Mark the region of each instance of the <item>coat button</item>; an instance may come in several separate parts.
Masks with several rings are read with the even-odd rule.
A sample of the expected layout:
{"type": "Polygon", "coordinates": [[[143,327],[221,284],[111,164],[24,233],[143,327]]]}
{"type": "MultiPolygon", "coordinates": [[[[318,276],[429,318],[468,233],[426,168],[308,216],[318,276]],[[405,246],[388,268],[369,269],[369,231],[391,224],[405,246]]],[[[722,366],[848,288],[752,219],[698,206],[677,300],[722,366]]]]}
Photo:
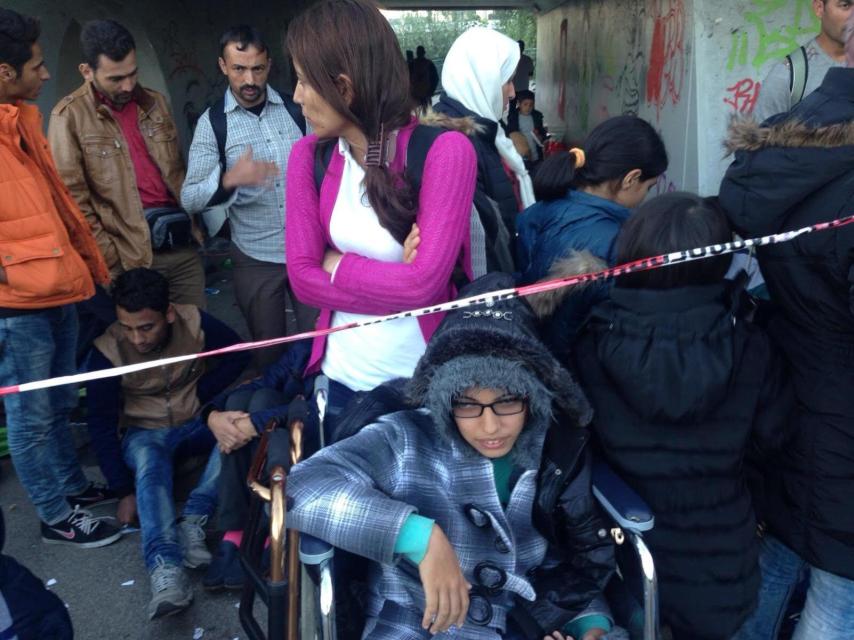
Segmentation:
{"type": "Polygon", "coordinates": [[[562,470],[558,468],[558,469],[555,470],[554,474],[558,476],[562,475],[562,470]]]}
{"type": "Polygon", "coordinates": [[[498,552],[504,554],[509,553],[510,549],[504,540],[500,536],[495,538],[495,547],[498,552]]]}
{"type": "Polygon", "coordinates": [[[59,248],[53,248],[52,250],[52,254],[56,255],[60,253],[60,252],[59,248]]]}
{"type": "Polygon", "coordinates": [[[604,529],[599,529],[597,532],[597,536],[601,539],[605,538],[608,535],[606,530],[604,529]]]}

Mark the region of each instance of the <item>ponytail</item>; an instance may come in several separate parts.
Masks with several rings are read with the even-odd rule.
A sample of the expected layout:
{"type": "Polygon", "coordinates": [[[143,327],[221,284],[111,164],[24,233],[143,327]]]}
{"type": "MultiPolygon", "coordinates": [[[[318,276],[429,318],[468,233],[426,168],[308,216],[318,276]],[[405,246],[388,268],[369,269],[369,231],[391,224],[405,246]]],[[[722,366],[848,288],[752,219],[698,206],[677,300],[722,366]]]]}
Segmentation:
{"type": "Polygon", "coordinates": [[[621,181],[626,174],[635,169],[640,169],[642,181],[657,177],[664,173],[668,165],[667,153],[662,139],[652,126],[644,120],[635,116],[619,116],[609,119],[594,128],[583,144],[583,152],[579,149],[559,153],[546,159],[539,168],[534,178],[534,188],[537,199],[549,201],[564,198],[569,190],[590,186],[597,186],[607,182],[621,181]]]}

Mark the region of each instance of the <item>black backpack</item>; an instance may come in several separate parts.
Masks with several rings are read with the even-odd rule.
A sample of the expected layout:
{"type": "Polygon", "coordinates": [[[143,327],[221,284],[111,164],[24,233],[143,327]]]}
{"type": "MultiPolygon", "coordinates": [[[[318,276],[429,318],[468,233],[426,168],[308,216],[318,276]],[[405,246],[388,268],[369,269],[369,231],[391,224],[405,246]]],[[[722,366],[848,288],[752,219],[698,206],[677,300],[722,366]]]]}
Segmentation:
{"type": "MultiPolygon", "coordinates": [[[[227,171],[226,159],[226,145],[228,132],[227,127],[227,120],[225,112],[225,94],[208,109],[208,115],[211,126],[216,139],[222,176],[227,171]]],[[[290,115],[300,130],[303,136],[306,135],[307,129],[306,121],[300,106],[295,103],[292,96],[281,92],[282,100],[290,115]]],[[[213,206],[227,201],[231,194],[220,185],[217,191],[207,204],[213,206]]]]}

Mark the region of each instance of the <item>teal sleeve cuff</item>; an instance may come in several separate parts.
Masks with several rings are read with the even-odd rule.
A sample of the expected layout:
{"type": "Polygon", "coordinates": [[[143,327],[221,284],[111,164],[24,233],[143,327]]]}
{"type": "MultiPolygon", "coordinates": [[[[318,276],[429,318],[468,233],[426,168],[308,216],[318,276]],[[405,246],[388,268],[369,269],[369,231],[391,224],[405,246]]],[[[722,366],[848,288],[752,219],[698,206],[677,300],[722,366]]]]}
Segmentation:
{"type": "Polygon", "coordinates": [[[609,631],[611,630],[611,622],[606,616],[594,614],[580,617],[573,620],[565,625],[563,630],[565,634],[570,636],[576,640],[581,640],[586,633],[592,629],[599,628],[609,631]]]}
{"type": "Polygon", "coordinates": [[[427,551],[434,520],[413,513],[409,515],[401,528],[394,546],[394,553],[404,555],[410,560],[417,565],[422,561],[427,551]]]}

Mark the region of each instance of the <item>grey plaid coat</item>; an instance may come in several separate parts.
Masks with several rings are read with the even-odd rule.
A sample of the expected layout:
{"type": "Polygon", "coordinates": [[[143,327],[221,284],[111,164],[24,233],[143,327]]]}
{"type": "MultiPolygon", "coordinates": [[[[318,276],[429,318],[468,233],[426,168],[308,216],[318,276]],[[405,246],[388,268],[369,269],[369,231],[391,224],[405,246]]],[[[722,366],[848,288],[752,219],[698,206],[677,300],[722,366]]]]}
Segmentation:
{"type": "MultiPolygon", "coordinates": [[[[347,439],[326,448],[294,467],[287,483],[288,494],[294,501],[287,522],[288,526],[375,561],[365,638],[394,640],[431,637],[419,627],[425,604],[417,568],[393,552],[400,529],[409,515],[416,512],[436,520],[457,552],[465,576],[478,592],[475,566],[486,561],[506,572],[506,584],[496,595],[482,596],[492,607],[491,619],[482,627],[468,620],[463,627],[437,636],[471,639],[501,638],[514,595],[532,601],[536,593],[525,574],[546,561],[547,542],[534,528],[531,515],[536,489],[536,467],[525,469],[515,483],[506,510],[500,505],[490,460],[472,454],[473,450],[459,438],[444,438],[426,408],[391,414],[347,439]],[[472,517],[470,506],[477,507],[476,517],[472,517]]],[[[541,429],[516,443],[532,448],[525,457],[533,461],[540,460],[545,432],[541,429]]]]}

